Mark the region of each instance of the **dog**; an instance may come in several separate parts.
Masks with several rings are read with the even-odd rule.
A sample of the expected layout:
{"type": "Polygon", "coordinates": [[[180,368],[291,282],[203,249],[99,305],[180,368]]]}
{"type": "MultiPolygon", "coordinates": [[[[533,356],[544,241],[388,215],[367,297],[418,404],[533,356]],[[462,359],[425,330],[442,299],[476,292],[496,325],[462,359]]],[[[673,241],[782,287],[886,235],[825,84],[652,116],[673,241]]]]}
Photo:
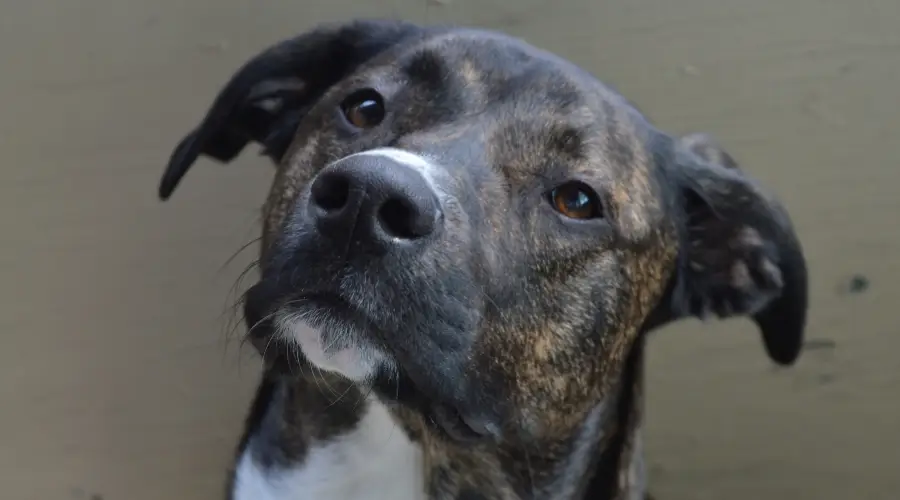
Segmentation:
{"type": "Polygon", "coordinates": [[[228,164],[252,142],[275,164],[274,181],[263,207],[257,280],[242,300],[249,340],[264,358],[264,373],[239,444],[227,492],[231,500],[388,499],[395,500],[640,499],[648,495],[641,443],[643,358],[647,334],[682,317],[748,317],[758,325],[766,353],[778,365],[793,365],[802,348],[807,308],[807,272],[803,250],[785,208],[706,133],[675,137],[656,128],[634,104],[576,64],[508,35],[481,29],[367,19],[323,25],[266,49],[240,68],[215,98],[204,118],[174,149],[158,190],[165,201],[200,156],[228,164]]]}

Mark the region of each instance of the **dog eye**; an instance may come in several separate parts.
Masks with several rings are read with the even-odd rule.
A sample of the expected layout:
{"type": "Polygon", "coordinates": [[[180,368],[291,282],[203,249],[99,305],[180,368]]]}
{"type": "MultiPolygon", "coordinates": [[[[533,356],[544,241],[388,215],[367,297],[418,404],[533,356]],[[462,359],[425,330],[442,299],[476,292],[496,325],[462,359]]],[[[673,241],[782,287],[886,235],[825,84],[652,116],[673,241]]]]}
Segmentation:
{"type": "Polygon", "coordinates": [[[588,186],[580,182],[569,182],[558,187],[549,192],[549,196],[551,204],[556,211],[569,218],[582,220],[598,218],[602,217],[602,205],[596,192],[588,186]]]}
{"type": "Polygon", "coordinates": [[[353,126],[362,129],[366,129],[374,127],[380,124],[383,120],[386,114],[383,98],[379,93],[372,89],[364,89],[353,93],[342,102],[341,106],[345,119],[353,126]]]}

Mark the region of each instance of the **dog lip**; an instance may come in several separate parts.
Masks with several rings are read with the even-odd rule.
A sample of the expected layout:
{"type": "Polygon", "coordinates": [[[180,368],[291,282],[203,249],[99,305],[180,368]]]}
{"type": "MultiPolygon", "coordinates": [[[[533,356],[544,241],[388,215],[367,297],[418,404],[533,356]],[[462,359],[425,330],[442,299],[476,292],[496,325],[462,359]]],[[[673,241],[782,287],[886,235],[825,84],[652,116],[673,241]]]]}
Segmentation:
{"type": "Polygon", "coordinates": [[[464,413],[451,405],[432,404],[433,422],[441,427],[448,436],[457,441],[467,443],[474,443],[493,438],[499,438],[500,432],[497,426],[485,419],[464,413]]]}
{"type": "MultiPolygon", "coordinates": [[[[402,404],[412,404],[422,412],[433,427],[452,441],[460,443],[478,443],[498,440],[502,432],[496,422],[477,411],[470,411],[469,405],[454,398],[446,399],[431,391],[419,388],[417,383],[406,373],[407,384],[404,384],[409,392],[405,396],[398,393],[395,381],[387,381],[385,386],[379,392],[387,399],[402,404]]],[[[359,332],[365,331],[370,332],[377,329],[364,310],[333,287],[315,287],[296,289],[278,289],[276,279],[268,279],[254,285],[248,295],[249,302],[255,302],[257,310],[270,315],[279,310],[286,314],[310,312],[323,313],[333,319],[357,324],[359,332]]],[[[401,363],[400,359],[394,358],[394,363],[401,363]]],[[[327,331],[323,329],[322,334],[328,336],[327,331]]],[[[330,339],[324,339],[326,343],[330,343],[330,339]]]]}
{"type": "Polygon", "coordinates": [[[443,397],[440,393],[422,386],[401,367],[399,372],[386,373],[382,372],[374,381],[374,389],[386,400],[411,409],[423,417],[425,423],[440,436],[453,442],[471,445],[488,442],[498,442],[502,437],[502,426],[489,416],[478,411],[466,411],[467,405],[461,401],[443,397]]]}
{"type": "Polygon", "coordinates": [[[365,312],[337,292],[317,290],[318,291],[304,291],[291,293],[289,297],[280,304],[279,309],[289,314],[295,311],[314,311],[324,313],[333,318],[343,318],[349,321],[361,321],[366,324],[367,328],[371,328],[370,322],[365,312]]]}
{"type": "Polygon", "coordinates": [[[284,304],[285,307],[290,307],[294,304],[303,304],[322,305],[328,307],[334,307],[349,308],[350,304],[339,294],[334,292],[320,291],[305,292],[293,293],[291,299],[284,304]]]}
{"type": "Polygon", "coordinates": [[[366,311],[354,303],[342,294],[331,290],[304,290],[291,292],[288,298],[282,301],[277,308],[286,313],[315,311],[317,313],[324,313],[333,320],[350,323],[354,323],[359,326],[361,331],[371,331],[377,329],[366,311]]]}
{"type": "Polygon", "coordinates": [[[331,310],[341,313],[349,313],[355,316],[360,316],[360,311],[352,306],[346,299],[336,292],[325,290],[299,290],[283,289],[278,286],[278,280],[263,279],[249,288],[244,297],[244,312],[245,320],[252,333],[258,326],[260,330],[271,330],[265,327],[265,323],[270,322],[279,310],[289,312],[293,309],[309,308],[331,310]]]}

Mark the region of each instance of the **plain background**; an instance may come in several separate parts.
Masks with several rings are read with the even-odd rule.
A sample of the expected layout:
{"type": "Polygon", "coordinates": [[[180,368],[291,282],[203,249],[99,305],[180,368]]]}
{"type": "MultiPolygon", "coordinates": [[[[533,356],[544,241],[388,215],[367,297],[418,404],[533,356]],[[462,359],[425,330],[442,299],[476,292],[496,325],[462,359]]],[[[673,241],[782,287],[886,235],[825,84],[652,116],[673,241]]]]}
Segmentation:
{"type": "Polygon", "coordinates": [[[259,370],[256,358],[227,332],[237,277],[254,255],[255,247],[224,263],[258,232],[258,207],[267,191],[272,169],[250,151],[228,168],[201,161],[168,204],[156,200],[157,181],[172,147],[199,119],[216,92],[237,66],[264,46],[323,21],[362,16],[397,17],[430,22],[456,22],[502,29],[576,61],[619,89],[669,132],[711,131],[758,178],[780,193],[795,220],[810,262],[813,286],[809,349],[794,370],[773,370],[749,321],[706,324],[687,322],[658,334],[651,348],[648,447],[653,490],[664,500],[743,499],[896,499],[900,484],[900,370],[898,179],[900,104],[900,2],[817,0],[444,0],[295,1],[257,0],[30,0],[0,5],[0,471],[0,497],[6,500],[104,499],[109,500],[220,499],[226,468],[259,370]],[[859,274],[869,286],[855,294],[847,283],[859,274]]]}

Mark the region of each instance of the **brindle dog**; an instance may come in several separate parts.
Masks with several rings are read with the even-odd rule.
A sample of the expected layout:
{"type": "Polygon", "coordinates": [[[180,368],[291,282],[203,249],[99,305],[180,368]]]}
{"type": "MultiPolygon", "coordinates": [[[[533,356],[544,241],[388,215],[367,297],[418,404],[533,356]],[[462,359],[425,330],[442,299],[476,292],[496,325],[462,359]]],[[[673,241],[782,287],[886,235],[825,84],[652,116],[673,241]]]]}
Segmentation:
{"type": "Polygon", "coordinates": [[[201,124],[176,147],[159,189],[165,200],[200,155],[228,164],[252,141],[278,166],[264,209],[259,280],[244,296],[250,341],[264,354],[267,367],[241,441],[228,496],[236,500],[332,498],[439,499],[637,499],[647,495],[640,436],[644,337],[649,331],[685,316],[749,316],[759,325],[768,355],[778,364],[791,365],[800,353],[807,309],[807,275],[801,248],[785,210],[706,135],[675,138],[654,127],[631,103],[583,69],[515,38],[484,30],[368,20],[324,26],[269,48],[244,65],[218,95],[201,124]]]}

